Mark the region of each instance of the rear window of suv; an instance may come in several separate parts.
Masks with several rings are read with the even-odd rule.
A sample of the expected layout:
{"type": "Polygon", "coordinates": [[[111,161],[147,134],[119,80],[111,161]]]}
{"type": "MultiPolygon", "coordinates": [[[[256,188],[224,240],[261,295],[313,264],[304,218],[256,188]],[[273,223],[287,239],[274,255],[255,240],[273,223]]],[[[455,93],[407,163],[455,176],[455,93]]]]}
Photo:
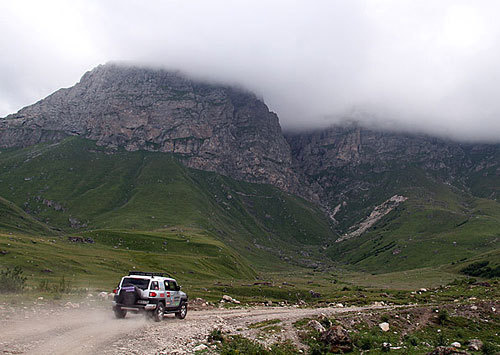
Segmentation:
{"type": "Polygon", "coordinates": [[[122,282],[121,287],[130,286],[136,286],[141,289],[144,290],[148,289],[148,288],[150,281],[151,280],[145,279],[135,278],[129,277],[125,277],[122,282]]]}

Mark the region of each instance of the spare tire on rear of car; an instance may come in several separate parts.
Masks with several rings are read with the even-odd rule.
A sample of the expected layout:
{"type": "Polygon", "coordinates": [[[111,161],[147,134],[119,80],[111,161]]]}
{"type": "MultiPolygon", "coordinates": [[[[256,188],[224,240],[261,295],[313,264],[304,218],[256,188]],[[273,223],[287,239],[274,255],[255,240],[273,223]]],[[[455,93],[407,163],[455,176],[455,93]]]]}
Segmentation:
{"type": "Polygon", "coordinates": [[[125,286],[120,289],[117,299],[117,303],[125,305],[132,305],[136,304],[137,300],[140,299],[140,289],[137,287],[133,285],[128,285],[130,286],[125,286]]]}

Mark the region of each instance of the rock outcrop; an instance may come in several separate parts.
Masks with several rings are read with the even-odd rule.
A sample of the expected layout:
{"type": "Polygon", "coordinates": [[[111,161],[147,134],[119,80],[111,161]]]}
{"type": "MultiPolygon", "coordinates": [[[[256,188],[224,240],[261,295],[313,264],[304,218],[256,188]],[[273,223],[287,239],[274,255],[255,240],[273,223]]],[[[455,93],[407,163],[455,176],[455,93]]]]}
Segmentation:
{"type": "Polygon", "coordinates": [[[277,115],[271,112],[262,100],[242,89],[192,80],[177,72],[108,64],[99,66],[82,77],[80,82],[71,88],[61,89],[46,98],[11,115],[0,121],[0,147],[27,146],[42,142],[54,142],[71,135],[79,135],[111,148],[122,147],[128,150],[146,150],[175,153],[188,167],[217,172],[241,180],[272,184],[284,190],[292,190],[297,181],[291,168],[291,155],[289,147],[282,134],[277,115]]]}
{"type": "MultiPolygon", "coordinates": [[[[410,189],[421,189],[423,194],[429,191],[429,185],[434,181],[448,185],[477,196],[493,199],[500,197],[498,189],[493,184],[476,182],[500,178],[500,144],[482,144],[460,143],[444,139],[415,134],[408,134],[365,129],[355,124],[349,124],[309,132],[289,133],[285,135],[291,147],[293,159],[293,168],[300,177],[300,181],[315,195],[327,212],[340,233],[347,235],[364,220],[370,221],[370,215],[374,209],[395,195],[399,195],[410,189]]],[[[363,229],[354,233],[363,232],[363,229]]]]}

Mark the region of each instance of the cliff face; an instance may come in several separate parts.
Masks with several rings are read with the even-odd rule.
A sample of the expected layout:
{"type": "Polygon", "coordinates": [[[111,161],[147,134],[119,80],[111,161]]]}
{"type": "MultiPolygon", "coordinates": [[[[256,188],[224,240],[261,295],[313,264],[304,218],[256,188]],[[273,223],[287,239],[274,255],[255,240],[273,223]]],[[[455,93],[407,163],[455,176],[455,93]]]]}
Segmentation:
{"type": "Polygon", "coordinates": [[[332,219],[340,223],[340,231],[344,232],[358,221],[367,216],[374,207],[394,195],[410,192],[422,196],[431,190],[430,184],[443,184],[472,195],[492,199],[498,199],[500,188],[500,146],[493,144],[464,144],[427,136],[385,132],[365,129],[352,125],[286,135],[292,150],[294,170],[301,176],[301,180],[317,195],[322,204],[328,211],[332,219]]]}
{"type": "Polygon", "coordinates": [[[79,83],[69,89],[62,89],[42,100],[0,121],[0,147],[28,146],[41,142],[57,141],[68,135],[78,135],[97,141],[100,146],[123,147],[128,150],[148,150],[174,153],[189,167],[216,172],[246,181],[272,184],[284,190],[292,190],[298,183],[291,169],[291,155],[289,147],[282,134],[277,115],[271,112],[265,104],[251,93],[234,88],[193,81],[178,73],[156,70],[107,64],[98,67],[84,75],[79,83]]]}

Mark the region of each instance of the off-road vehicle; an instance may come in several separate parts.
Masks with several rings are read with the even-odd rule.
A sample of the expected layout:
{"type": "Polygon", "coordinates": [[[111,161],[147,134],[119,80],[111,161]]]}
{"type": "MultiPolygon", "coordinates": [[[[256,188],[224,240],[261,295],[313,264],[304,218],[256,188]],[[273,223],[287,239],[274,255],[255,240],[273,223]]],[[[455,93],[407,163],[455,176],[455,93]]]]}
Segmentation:
{"type": "Polygon", "coordinates": [[[161,321],[166,314],[175,314],[176,318],[183,319],[187,316],[188,298],[184,292],[180,291],[181,287],[177,284],[176,280],[166,273],[138,272],[134,271],[122,278],[118,286],[114,291],[113,309],[114,313],[117,318],[124,318],[128,311],[137,313],[144,312],[150,317],[156,321],[161,321]]]}

